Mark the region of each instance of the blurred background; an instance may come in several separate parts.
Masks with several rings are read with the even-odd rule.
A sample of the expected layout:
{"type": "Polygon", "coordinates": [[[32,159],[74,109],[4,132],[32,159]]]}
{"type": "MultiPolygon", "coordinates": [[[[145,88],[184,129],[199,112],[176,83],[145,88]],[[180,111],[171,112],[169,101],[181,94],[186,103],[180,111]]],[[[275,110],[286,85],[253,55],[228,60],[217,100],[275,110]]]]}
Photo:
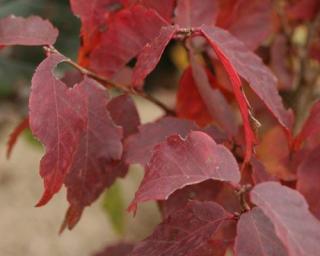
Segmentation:
{"type": "MultiPolygon", "coordinates": [[[[0,216],[0,256],[44,256],[73,256],[92,255],[107,245],[122,239],[129,241],[141,240],[150,232],[158,222],[160,217],[154,204],[146,204],[140,207],[136,217],[127,214],[125,210],[132,198],[142,176],[142,171],[138,166],[134,167],[127,178],[116,183],[109,192],[91,207],[86,209],[80,222],[72,232],[66,231],[59,236],[58,231],[67,208],[64,190],[58,194],[47,206],[40,208],[33,207],[42,194],[42,181],[38,173],[40,160],[44,150],[32,137],[29,131],[25,131],[18,141],[11,158],[7,160],[5,155],[7,139],[13,128],[26,116],[28,111],[27,106],[31,78],[36,66],[44,59],[44,53],[41,47],[8,47],[0,50],[0,203],[1,207],[0,216]]],[[[76,59],[79,45],[80,21],[71,13],[68,0],[0,0],[0,18],[10,15],[22,16],[39,15],[48,19],[59,29],[60,35],[56,47],[66,56],[76,59]]],[[[172,65],[166,57],[148,81],[150,89],[155,80],[163,85],[164,90],[156,94],[169,105],[174,105],[174,96],[170,89],[171,85],[165,80],[167,76],[158,75],[164,70],[172,70],[172,65]]],[[[142,122],[151,121],[162,114],[161,110],[149,103],[140,99],[136,99],[141,116],[142,122]]]]}

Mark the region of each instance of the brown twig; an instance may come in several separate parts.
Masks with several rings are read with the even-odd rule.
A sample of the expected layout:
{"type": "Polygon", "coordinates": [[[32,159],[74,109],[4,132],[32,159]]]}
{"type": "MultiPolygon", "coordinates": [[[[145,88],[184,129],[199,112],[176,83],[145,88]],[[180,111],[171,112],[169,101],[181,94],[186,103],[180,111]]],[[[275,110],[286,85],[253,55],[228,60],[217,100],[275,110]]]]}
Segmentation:
{"type": "MultiPolygon", "coordinates": [[[[151,102],[156,105],[162,109],[166,112],[166,114],[175,116],[176,115],[175,111],[169,108],[163,103],[151,95],[144,92],[135,90],[131,87],[120,84],[113,81],[105,77],[101,76],[94,72],[83,67],[69,58],[67,58],[65,62],[72,66],[83,74],[97,81],[106,88],[114,88],[119,90],[122,92],[141,97],[151,102]]],[[[62,55],[57,49],[52,46],[46,47],[48,46],[44,47],[45,51],[49,53],[54,53],[62,55]]]]}

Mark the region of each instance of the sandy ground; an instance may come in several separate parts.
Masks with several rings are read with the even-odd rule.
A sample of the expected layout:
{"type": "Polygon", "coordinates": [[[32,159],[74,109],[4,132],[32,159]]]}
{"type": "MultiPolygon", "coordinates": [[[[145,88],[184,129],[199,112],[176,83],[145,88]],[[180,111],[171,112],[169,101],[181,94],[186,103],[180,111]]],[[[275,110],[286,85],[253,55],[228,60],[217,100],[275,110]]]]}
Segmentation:
{"type": "MultiPolygon", "coordinates": [[[[4,154],[7,137],[16,120],[13,113],[6,113],[4,118],[0,113],[1,124],[0,157],[0,256],[77,256],[88,256],[102,248],[107,244],[111,244],[121,238],[113,230],[105,214],[101,208],[101,202],[97,202],[91,207],[87,208],[80,222],[72,232],[67,231],[59,237],[58,230],[63,219],[67,206],[64,189],[46,206],[41,208],[35,208],[34,205],[42,194],[42,181],[38,173],[39,161],[42,155],[41,148],[33,146],[23,137],[18,141],[10,161],[6,160],[4,154]]],[[[130,241],[140,240],[150,233],[159,220],[159,216],[155,204],[143,204],[139,209],[136,218],[126,213],[126,226],[125,233],[123,238],[130,241]]],[[[125,193],[125,201],[128,206],[143,174],[141,169],[134,167],[126,179],[120,181],[121,186],[125,193]]],[[[143,122],[149,121],[160,115],[162,111],[144,101],[139,101],[138,106],[143,122]]],[[[0,112],[4,111],[4,107],[0,107],[0,112]]]]}

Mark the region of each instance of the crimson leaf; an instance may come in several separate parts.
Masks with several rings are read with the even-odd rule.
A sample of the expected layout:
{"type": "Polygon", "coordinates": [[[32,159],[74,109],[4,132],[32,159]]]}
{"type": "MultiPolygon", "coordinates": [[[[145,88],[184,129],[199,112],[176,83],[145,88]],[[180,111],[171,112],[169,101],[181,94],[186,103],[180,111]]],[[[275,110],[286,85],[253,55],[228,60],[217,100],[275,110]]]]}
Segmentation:
{"type": "Polygon", "coordinates": [[[170,137],[164,142],[155,147],[152,157],[146,168],[144,178],[129,208],[131,210],[135,211],[137,203],[152,200],[166,200],[175,191],[189,185],[199,183],[203,181],[211,179],[236,183],[240,181],[240,175],[238,165],[234,157],[228,149],[221,145],[217,145],[209,136],[202,132],[191,132],[185,140],[178,135],[174,135],[170,137]]]}
{"type": "Polygon", "coordinates": [[[46,204],[54,194],[58,192],[63,184],[64,178],[70,167],[72,160],[80,134],[84,126],[84,121],[82,117],[82,103],[76,95],[72,93],[72,90],[67,88],[65,84],[55,78],[53,74],[53,68],[66,59],[63,55],[53,54],[46,59],[40,64],[35,73],[32,80],[31,94],[29,100],[29,117],[31,132],[46,146],[46,152],[40,163],[40,173],[44,180],[45,191],[41,199],[37,205],[40,206],[46,204]]]}
{"type": "Polygon", "coordinates": [[[159,61],[166,47],[174,35],[177,29],[177,26],[167,26],[161,28],[160,33],[152,42],[147,44],[139,55],[138,58],[137,63],[134,69],[133,76],[133,86],[138,87],[142,85],[144,80],[151,71],[155,68],[159,61]]]}
{"type": "Polygon", "coordinates": [[[30,46],[45,45],[53,45],[58,37],[58,30],[48,21],[36,16],[33,16],[26,18],[11,16],[4,18],[0,19],[0,45],[26,45],[30,46]]]}
{"type": "Polygon", "coordinates": [[[192,130],[196,130],[197,126],[193,122],[185,120],[175,118],[171,117],[160,118],[157,122],[145,124],[139,127],[139,132],[133,135],[128,138],[125,144],[125,154],[126,162],[131,164],[138,163],[144,166],[146,165],[151,157],[153,148],[158,144],[165,140],[169,136],[174,134],[178,134],[184,137],[192,130]]]}
{"type": "Polygon", "coordinates": [[[320,238],[320,222],[309,212],[307,203],[301,194],[296,191],[275,182],[265,182],[267,183],[262,183],[256,186],[250,193],[252,202],[261,208],[266,216],[270,219],[274,226],[277,235],[286,247],[290,256],[295,256],[318,255],[320,250],[320,246],[319,242],[320,238]]]}
{"type": "Polygon", "coordinates": [[[291,126],[291,119],[289,114],[285,109],[283,105],[276,86],[277,81],[274,75],[270,71],[262,62],[260,58],[246,48],[244,44],[226,31],[216,27],[211,27],[204,25],[200,28],[202,32],[214,49],[221,61],[223,59],[222,54],[234,68],[239,75],[248,81],[250,87],[264,103],[277,120],[285,129],[289,130],[291,126]]]}
{"type": "Polygon", "coordinates": [[[260,209],[257,207],[246,213],[241,215],[240,219],[237,226],[237,235],[235,243],[235,251],[237,256],[288,256],[285,247],[276,235],[273,225],[260,209]]]}
{"type": "Polygon", "coordinates": [[[150,42],[156,37],[157,37],[162,26],[169,24],[164,20],[152,9],[147,9],[143,6],[137,5],[137,6],[119,11],[108,27],[107,31],[101,35],[101,41],[98,47],[94,49],[91,56],[92,68],[97,72],[104,74],[109,77],[116,73],[121,69],[144,48],[145,45],[150,42]]]}
{"type": "Polygon", "coordinates": [[[219,232],[219,230],[225,221],[227,221],[232,217],[222,207],[215,203],[211,202],[202,202],[192,201],[186,206],[173,214],[158,226],[153,234],[145,240],[139,243],[129,255],[132,256],[159,256],[163,255],[170,256],[182,255],[189,256],[195,256],[214,255],[209,241],[214,238],[214,235],[219,232]]]}

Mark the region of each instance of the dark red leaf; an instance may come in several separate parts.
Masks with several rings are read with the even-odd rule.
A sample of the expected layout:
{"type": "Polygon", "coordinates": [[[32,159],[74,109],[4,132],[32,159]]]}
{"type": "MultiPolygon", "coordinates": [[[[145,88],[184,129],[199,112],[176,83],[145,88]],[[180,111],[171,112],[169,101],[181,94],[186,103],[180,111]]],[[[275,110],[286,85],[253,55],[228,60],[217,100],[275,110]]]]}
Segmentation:
{"type": "Polygon", "coordinates": [[[320,128],[320,101],[316,102],[311,110],[311,111],[308,118],[305,123],[302,129],[295,139],[294,143],[294,147],[297,149],[299,149],[302,143],[309,137],[318,132],[319,132],[320,128]]]}
{"type": "Polygon", "coordinates": [[[275,182],[265,182],[267,183],[262,183],[256,186],[250,193],[252,202],[261,208],[266,216],[270,219],[274,226],[277,235],[286,247],[290,255],[299,256],[314,255],[318,255],[320,250],[320,223],[309,211],[307,203],[301,194],[294,190],[275,182]]]}
{"type": "Polygon", "coordinates": [[[202,24],[212,25],[215,23],[218,13],[219,8],[218,1],[206,0],[198,1],[200,0],[177,0],[177,6],[175,12],[176,15],[175,20],[175,24],[176,24],[184,28],[195,27],[201,26],[202,24]]]}
{"type": "Polygon", "coordinates": [[[100,252],[93,255],[96,256],[128,256],[133,249],[134,247],[134,245],[130,243],[119,243],[119,244],[111,246],[108,246],[100,252]]]}
{"type": "Polygon", "coordinates": [[[285,109],[276,87],[277,80],[267,67],[265,66],[260,58],[252,52],[248,50],[244,44],[229,33],[216,27],[210,27],[205,25],[201,27],[201,29],[204,35],[215,50],[220,59],[223,59],[221,55],[223,55],[234,68],[238,74],[248,82],[250,87],[264,103],[280,124],[287,130],[291,129],[292,122],[290,114],[285,109]]]}
{"type": "MultiPolygon", "coordinates": [[[[120,160],[122,155],[122,131],[120,127],[115,126],[107,110],[107,99],[104,90],[98,86],[93,80],[85,79],[80,85],[74,88],[74,93],[78,93],[83,102],[83,115],[86,123],[72,160],[70,168],[64,182],[67,189],[67,197],[73,212],[89,205],[98,198],[105,188],[111,186],[117,177],[123,177],[127,172],[127,166],[116,162],[112,163],[113,160],[120,160]]],[[[75,225],[69,225],[70,229],[75,225]]]]}
{"type": "Polygon", "coordinates": [[[157,227],[154,233],[150,237],[139,243],[129,255],[132,256],[161,256],[159,255],[174,256],[180,255],[189,256],[200,256],[215,255],[211,245],[209,241],[219,232],[224,222],[231,218],[231,215],[226,212],[221,206],[212,202],[201,202],[193,201],[180,210],[174,213],[157,227]]]}
{"type": "Polygon", "coordinates": [[[308,154],[301,164],[298,169],[297,175],[298,177],[297,188],[305,197],[310,206],[311,212],[320,220],[320,199],[319,201],[320,189],[320,146],[318,146],[308,154]]]}
{"type": "MultiPolygon", "coordinates": [[[[202,26],[201,30],[204,35],[208,40],[228,74],[232,85],[235,96],[239,106],[240,112],[242,116],[244,128],[246,149],[245,150],[244,163],[249,162],[252,155],[252,151],[256,141],[255,135],[251,127],[250,119],[249,114],[249,107],[245,96],[243,92],[241,79],[238,74],[236,69],[243,66],[247,69],[245,66],[246,61],[240,65],[235,66],[234,63],[237,64],[239,60],[238,61],[237,55],[242,57],[243,51],[240,56],[240,54],[239,47],[238,42],[245,49],[244,45],[225,31],[217,28],[211,28],[207,26],[202,26]],[[230,46],[230,42],[226,41],[228,40],[232,42],[231,48],[230,46]],[[217,42],[216,40],[220,40],[217,42]]],[[[256,56],[252,54],[254,58],[256,56]]]]}
{"type": "Polygon", "coordinates": [[[130,8],[119,11],[112,21],[108,25],[107,31],[101,35],[101,41],[97,47],[93,51],[90,57],[92,69],[109,77],[113,75],[119,71],[144,48],[146,44],[150,42],[159,35],[160,30],[162,26],[168,25],[168,23],[163,19],[153,10],[138,5],[130,8]]]}
{"type": "Polygon", "coordinates": [[[252,178],[254,183],[257,184],[268,181],[276,181],[276,178],[269,173],[268,172],[265,167],[258,159],[254,158],[252,158],[250,163],[252,168],[252,178]]]}
{"type": "Polygon", "coordinates": [[[109,102],[107,107],[110,114],[114,123],[122,127],[123,128],[123,132],[124,138],[128,137],[128,136],[138,132],[138,127],[140,124],[140,118],[136,107],[131,97],[127,95],[122,95],[114,98],[109,102]]]}
{"type": "Polygon", "coordinates": [[[43,61],[37,69],[33,77],[30,97],[29,102],[29,117],[31,132],[46,146],[46,152],[40,163],[40,173],[44,180],[45,191],[41,199],[37,205],[40,206],[46,204],[54,194],[58,192],[63,184],[64,178],[70,167],[72,162],[74,152],[75,152],[79,137],[84,127],[84,121],[82,116],[83,110],[82,102],[77,95],[72,92],[72,89],[68,89],[64,83],[54,77],[53,70],[59,63],[65,61],[65,57],[57,54],[53,54],[43,61]]]}
{"type": "Polygon", "coordinates": [[[192,130],[196,130],[197,126],[193,122],[185,120],[175,118],[171,117],[160,118],[157,122],[145,124],[139,127],[139,132],[129,137],[126,142],[125,147],[125,154],[126,162],[132,164],[138,163],[145,166],[151,158],[153,147],[165,140],[169,136],[174,134],[178,134],[183,137],[186,137],[188,133],[192,130]]]}
{"type": "Polygon", "coordinates": [[[58,30],[48,21],[36,16],[33,16],[26,18],[11,16],[4,18],[0,19],[0,45],[26,45],[30,46],[45,45],[52,45],[55,43],[58,36],[58,30]]]}
{"type": "Polygon", "coordinates": [[[166,200],[175,191],[189,185],[199,183],[209,179],[237,183],[240,181],[240,175],[238,165],[232,154],[228,149],[221,145],[217,145],[209,136],[202,132],[191,132],[185,140],[178,135],[174,135],[170,137],[164,142],[155,147],[151,160],[147,165],[144,178],[136,194],[134,199],[129,208],[130,210],[135,211],[137,204],[149,200],[166,200]]]}
{"type": "Polygon", "coordinates": [[[138,57],[137,63],[134,69],[133,76],[133,87],[140,87],[143,83],[145,78],[151,73],[158,63],[166,47],[174,35],[177,29],[177,26],[167,26],[161,28],[159,35],[146,45],[138,57]]]}
{"type": "Polygon", "coordinates": [[[22,120],[19,124],[12,132],[9,137],[9,139],[7,143],[7,150],[6,154],[8,159],[10,158],[12,150],[15,145],[18,138],[25,129],[29,128],[29,119],[27,116],[26,118],[22,120]]]}
{"type": "Polygon", "coordinates": [[[273,25],[272,18],[273,20],[273,8],[271,0],[249,0],[251,1],[243,0],[220,0],[220,8],[221,10],[218,17],[217,26],[221,27],[229,31],[240,40],[245,43],[248,48],[254,50],[272,33],[273,25]]]}
{"type": "Polygon", "coordinates": [[[235,244],[235,252],[237,256],[289,256],[284,246],[275,233],[273,225],[270,221],[259,208],[254,208],[248,212],[241,215],[237,228],[237,236],[235,244]]]}
{"type": "Polygon", "coordinates": [[[210,83],[210,79],[212,84],[215,79],[207,73],[203,66],[199,64],[190,50],[190,59],[192,70],[192,74],[200,95],[204,102],[212,118],[217,121],[223,130],[225,130],[230,137],[234,136],[237,132],[238,128],[233,110],[227,101],[222,93],[217,89],[212,89],[210,83]]]}
{"type": "Polygon", "coordinates": [[[317,0],[297,0],[292,4],[288,5],[287,12],[287,14],[290,19],[297,20],[310,20],[314,18],[320,8],[320,2],[317,0]]]}

